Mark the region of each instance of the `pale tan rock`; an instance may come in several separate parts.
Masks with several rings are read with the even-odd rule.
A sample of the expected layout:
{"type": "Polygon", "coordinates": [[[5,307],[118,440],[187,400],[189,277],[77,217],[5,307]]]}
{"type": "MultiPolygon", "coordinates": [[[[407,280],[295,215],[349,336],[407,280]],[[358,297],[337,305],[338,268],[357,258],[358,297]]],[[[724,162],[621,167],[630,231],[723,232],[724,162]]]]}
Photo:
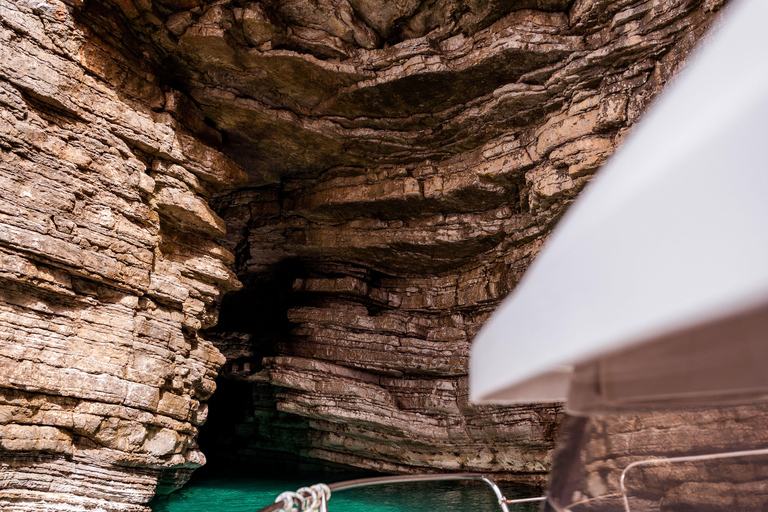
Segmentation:
{"type": "Polygon", "coordinates": [[[189,230],[193,232],[200,232],[212,237],[223,235],[226,231],[223,220],[216,215],[204,201],[194,195],[190,191],[177,188],[165,187],[153,195],[154,202],[158,211],[163,214],[168,216],[184,230],[189,230]]]}
{"type": "Polygon", "coordinates": [[[575,436],[580,436],[587,443],[577,461],[563,449],[554,454],[558,460],[568,459],[572,462],[568,485],[561,478],[552,482],[552,491],[560,502],[570,499],[575,484],[581,491],[580,500],[615,493],[619,490],[622,472],[633,462],[658,460],[660,462],[632,467],[626,473],[624,484],[630,505],[637,509],[652,510],[660,508],[702,510],[749,510],[760,507],[765,502],[764,481],[766,477],[765,456],[745,455],[742,450],[763,446],[765,441],[764,404],[753,404],[705,408],[617,414],[591,418],[565,418],[564,434],[575,441],[575,436]],[[663,462],[671,454],[683,456],[725,453],[731,451],[741,452],[742,456],[689,461],[663,462]]]}
{"type": "Polygon", "coordinates": [[[0,381],[1,507],[5,510],[143,510],[164,474],[182,465],[191,468],[205,461],[190,445],[204,416],[197,413],[201,401],[210,397],[221,358],[209,342],[196,338],[194,351],[184,340],[184,323],[209,321],[223,289],[240,285],[226,266],[233,256],[210,241],[224,230],[222,222],[205,203],[212,191],[242,179],[242,171],[222,154],[184,132],[185,128],[150,110],[159,106],[145,69],[124,47],[92,46],[69,5],[61,3],[21,4],[0,1],[0,17],[3,21],[0,102],[0,152],[0,224],[0,381]],[[179,230],[192,230],[199,244],[188,245],[172,266],[162,264],[174,240],[188,237],[179,230]],[[190,294],[198,296],[204,288],[208,301],[184,308],[190,294]],[[196,287],[179,280],[184,272],[198,280],[196,287]],[[174,393],[163,390],[167,379],[173,382],[174,393]],[[151,167],[155,177],[148,176],[147,162],[162,162],[151,167]],[[149,302],[147,295],[157,296],[162,303],[149,302]],[[151,202],[157,190],[159,202],[151,202]]]}

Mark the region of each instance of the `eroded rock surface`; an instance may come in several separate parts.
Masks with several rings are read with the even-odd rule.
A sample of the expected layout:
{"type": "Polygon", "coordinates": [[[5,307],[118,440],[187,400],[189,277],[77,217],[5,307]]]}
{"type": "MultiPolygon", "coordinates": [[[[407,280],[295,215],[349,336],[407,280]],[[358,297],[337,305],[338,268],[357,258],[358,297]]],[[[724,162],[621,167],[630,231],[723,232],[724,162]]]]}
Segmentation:
{"type": "Polygon", "coordinates": [[[0,0],[0,295],[0,508],[11,510],[144,510],[148,498],[183,481],[204,460],[195,441],[221,364],[243,399],[235,422],[210,437],[212,446],[235,458],[279,452],[388,471],[473,470],[531,482],[541,481],[547,470],[560,408],[554,404],[515,408],[477,407],[466,403],[468,343],[500,299],[512,289],[565,208],[614,149],[714,18],[722,2],[710,0],[444,0],[435,2],[359,0],[204,1],[200,0],[0,0]],[[220,295],[227,291],[220,324],[215,329],[220,295]]]}
{"type": "MultiPolygon", "coordinates": [[[[223,243],[236,254],[238,274],[246,288],[226,299],[215,342],[228,358],[230,377],[253,383],[249,410],[227,434],[218,435],[219,451],[250,457],[275,449],[362,467],[398,471],[453,470],[496,472],[500,477],[540,482],[549,467],[553,437],[561,410],[555,405],[513,409],[470,406],[465,399],[468,345],[492,309],[514,286],[563,211],[620,142],[656,94],[679,67],[720,6],[719,2],[575,2],[490,6],[474,24],[451,23],[402,39],[387,39],[386,29],[375,29],[384,42],[374,47],[358,44],[344,55],[332,56],[289,39],[253,47],[242,44],[222,20],[238,20],[237,7],[217,13],[218,39],[205,42],[209,52],[227,47],[228,60],[207,59],[205,69],[191,56],[207,51],[173,50],[169,58],[187,71],[186,79],[203,111],[238,135],[224,146],[249,170],[252,187],[217,196],[214,208],[227,222],[229,232],[223,243]],[[251,75],[263,71],[275,86],[267,91],[254,89],[251,75]],[[256,165],[247,165],[250,149],[271,155],[256,165]],[[271,425],[285,426],[279,434],[271,425]]],[[[196,33],[200,20],[178,36],[181,47],[190,29],[196,33]]]]}
{"type": "Polygon", "coordinates": [[[6,510],[145,510],[144,504],[156,493],[172,488],[206,460],[195,444],[197,431],[208,413],[205,403],[215,388],[214,379],[224,358],[198,330],[215,324],[220,293],[241,287],[228,265],[235,258],[212,239],[224,233],[224,222],[206,205],[213,192],[245,180],[244,172],[226,156],[205,144],[163,107],[176,92],[166,88],[129,51],[129,46],[104,39],[63,3],[1,1],[0,6],[0,350],[0,508],[6,510]]]}

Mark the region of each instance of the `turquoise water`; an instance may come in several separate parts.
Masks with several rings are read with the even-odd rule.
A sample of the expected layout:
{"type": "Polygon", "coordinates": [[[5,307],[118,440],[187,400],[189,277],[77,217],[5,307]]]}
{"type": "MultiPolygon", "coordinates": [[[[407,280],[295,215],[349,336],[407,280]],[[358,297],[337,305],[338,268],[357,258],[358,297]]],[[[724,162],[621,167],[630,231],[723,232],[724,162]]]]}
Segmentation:
{"type": "MultiPolygon", "coordinates": [[[[282,491],[293,490],[320,482],[328,483],[372,475],[318,476],[314,475],[288,476],[257,476],[240,474],[218,475],[213,472],[195,476],[186,487],[152,503],[153,512],[254,512],[272,503],[282,491]]],[[[498,512],[500,509],[490,488],[481,482],[462,482],[426,483],[422,482],[381,486],[336,492],[329,501],[329,512],[498,512]]],[[[535,491],[517,491],[501,485],[503,491],[508,498],[533,496],[535,491]]],[[[510,510],[516,512],[533,512],[538,510],[538,504],[510,505],[510,510]]]]}

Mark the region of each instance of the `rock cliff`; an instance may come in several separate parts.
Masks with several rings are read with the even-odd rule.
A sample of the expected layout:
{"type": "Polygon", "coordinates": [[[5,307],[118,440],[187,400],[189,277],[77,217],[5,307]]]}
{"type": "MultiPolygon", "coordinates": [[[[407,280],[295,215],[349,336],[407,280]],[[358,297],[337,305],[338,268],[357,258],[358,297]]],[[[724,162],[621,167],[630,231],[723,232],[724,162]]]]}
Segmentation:
{"type": "Polygon", "coordinates": [[[206,437],[210,447],[236,458],[280,452],[386,471],[482,470],[529,482],[541,481],[547,470],[560,410],[556,404],[511,408],[471,406],[465,397],[468,343],[500,299],[512,289],[565,208],[614,149],[712,21],[722,2],[710,0],[459,0],[385,2],[368,0],[154,0],[0,0],[0,393],[0,507],[9,510],[143,510],[152,494],[174,488],[205,460],[195,441],[221,366],[225,364],[220,402],[206,437]]]}
{"type": "Polygon", "coordinates": [[[1,1],[0,10],[0,288],[0,508],[4,510],[141,510],[158,488],[173,486],[206,460],[196,446],[197,429],[207,416],[206,401],[215,388],[214,379],[224,358],[199,331],[215,324],[221,292],[241,287],[228,265],[235,259],[213,239],[224,234],[224,222],[206,204],[216,191],[246,181],[245,173],[234,162],[201,140],[185,116],[176,116],[173,106],[186,98],[180,92],[162,87],[143,61],[130,52],[128,33],[99,15],[99,6],[87,15],[61,3],[1,1]]]}

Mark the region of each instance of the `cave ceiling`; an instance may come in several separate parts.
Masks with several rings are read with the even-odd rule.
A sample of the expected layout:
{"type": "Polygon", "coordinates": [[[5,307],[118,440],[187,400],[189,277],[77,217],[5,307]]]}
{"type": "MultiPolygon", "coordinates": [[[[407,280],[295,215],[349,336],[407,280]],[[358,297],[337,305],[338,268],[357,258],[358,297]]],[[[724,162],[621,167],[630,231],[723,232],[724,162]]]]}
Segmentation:
{"type": "MultiPolygon", "coordinates": [[[[150,49],[158,65],[198,105],[205,122],[223,133],[222,150],[244,167],[253,185],[278,181],[283,177],[339,169],[344,172],[384,165],[415,166],[426,161],[438,161],[476,149],[502,135],[520,130],[559,108],[567,96],[600,78],[600,63],[582,62],[594,47],[584,35],[598,31],[620,6],[587,6],[574,13],[569,1],[548,0],[504,1],[373,2],[309,1],[259,2],[126,2],[118,3],[136,36],[150,49]]],[[[666,49],[657,45],[645,51],[655,57],[666,49]]]]}
{"type": "MultiPolygon", "coordinates": [[[[385,272],[442,273],[513,239],[529,240],[547,231],[647,105],[705,27],[703,12],[715,11],[720,2],[683,1],[513,0],[371,2],[339,0],[243,1],[124,1],[93,5],[84,12],[98,20],[109,16],[98,9],[118,9],[121,22],[120,38],[134,37],[133,48],[175,93],[133,85],[141,100],[171,114],[187,129],[237,162],[248,175],[248,187],[275,186],[284,228],[283,250],[315,259],[354,261],[385,272]],[[373,219],[376,226],[347,224],[341,233],[327,225],[307,228],[314,221],[351,221],[373,219]],[[379,241],[357,243],[376,233],[383,235],[379,241]],[[347,238],[357,249],[345,250],[347,238]],[[441,222],[447,214],[457,221],[441,222]]],[[[241,231],[249,221],[231,214],[227,247],[237,253],[245,250],[241,231]]],[[[85,22],[101,28],[104,39],[115,37],[102,22],[85,22]]]]}

